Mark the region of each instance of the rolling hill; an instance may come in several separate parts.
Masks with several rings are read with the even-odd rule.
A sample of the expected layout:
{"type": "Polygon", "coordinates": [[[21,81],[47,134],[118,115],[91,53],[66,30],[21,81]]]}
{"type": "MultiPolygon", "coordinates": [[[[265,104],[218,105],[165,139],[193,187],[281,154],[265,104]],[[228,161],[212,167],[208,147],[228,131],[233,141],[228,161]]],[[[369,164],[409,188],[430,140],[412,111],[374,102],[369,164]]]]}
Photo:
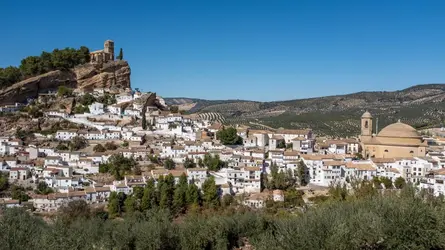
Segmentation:
{"type": "Polygon", "coordinates": [[[343,136],[351,136],[359,134],[359,122],[361,114],[366,110],[370,111],[374,117],[378,118],[379,129],[399,119],[417,128],[423,128],[442,125],[445,119],[445,84],[427,84],[423,85],[417,85],[406,89],[395,91],[361,92],[351,94],[282,101],[266,102],[261,102],[241,100],[207,100],[188,98],[165,98],[168,105],[194,104],[188,113],[216,113],[215,117],[222,116],[225,124],[242,124],[257,127],[263,125],[278,128],[311,128],[317,133],[322,135],[343,136]]]}

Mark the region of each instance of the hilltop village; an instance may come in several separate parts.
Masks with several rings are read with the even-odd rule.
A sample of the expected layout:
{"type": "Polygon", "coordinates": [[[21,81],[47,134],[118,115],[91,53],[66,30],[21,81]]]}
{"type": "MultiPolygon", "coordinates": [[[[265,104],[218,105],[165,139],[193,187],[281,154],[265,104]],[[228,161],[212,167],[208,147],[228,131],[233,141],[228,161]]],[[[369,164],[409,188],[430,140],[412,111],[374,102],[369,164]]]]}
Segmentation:
{"type": "MultiPolygon", "coordinates": [[[[162,98],[155,93],[125,88],[107,88],[79,89],[60,86],[57,90],[41,93],[34,99],[0,107],[1,117],[11,117],[31,114],[33,121],[67,125],[63,127],[55,126],[44,132],[26,133],[19,123],[0,135],[0,156],[1,186],[14,186],[14,191],[2,193],[0,204],[7,207],[26,206],[38,212],[54,212],[70,201],[83,200],[90,204],[106,204],[112,195],[122,193],[130,196],[136,188],[145,188],[149,180],[157,184],[160,178],[172,177],[178,184],[182,178],[201,189],[208,179],[216,185],[218,197],[231,196],[237,198],[241,204],[256,209],[265,207],[268,201],[283,202],[288,198],[278,180],[295,181],[295,189],[303,192],[304,203],[311,204],[311,197],[326,193],[328,187],[340,184],[350,188],[354,181],[366,180],[371,181],[381,189],[397,189],[410,182],[420,189],[431,190],[437,197],[445,193],[445,155],[441,129],[421,133],[409,125],[398,121],[378,131],[373,121],[372,114],[366,111],[357,119],[361,121],[361,133],[358,137],[344,138],[319,137],[310,129],[279,129],[261,130],[243,126],[220,124],[198,114],[187,114],[175,106],[168,106],[162,98]],[[71,98],[77,100],[77,104],[58,105],[71,98]],[[44,110],[36,109],[43,106],[52,107],[44,110]]],[[[104,50],[91,52],[91,64],[115,61],[113,41],[106,41],[104,50]]]]}

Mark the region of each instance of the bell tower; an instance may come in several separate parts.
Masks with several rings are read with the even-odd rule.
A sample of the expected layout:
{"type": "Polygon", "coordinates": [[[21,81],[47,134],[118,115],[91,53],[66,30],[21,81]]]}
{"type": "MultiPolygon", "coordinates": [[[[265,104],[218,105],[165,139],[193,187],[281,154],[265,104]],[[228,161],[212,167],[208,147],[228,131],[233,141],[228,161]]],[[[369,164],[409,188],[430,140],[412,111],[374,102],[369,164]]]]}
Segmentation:
{"type": "Polygon", "coordinates": [[[372,136],[372,115],[367,111],[362,115],[361,120],[361,136],[372,136]]]}
{"type": "Polygon", "coordinates": [[[108,57],[106,61],[110,60],[113,61],[114,61],[114,41],[110,40],[106,40],[104,44],[104,51],[107,55],[108,53],[108,57]]]}

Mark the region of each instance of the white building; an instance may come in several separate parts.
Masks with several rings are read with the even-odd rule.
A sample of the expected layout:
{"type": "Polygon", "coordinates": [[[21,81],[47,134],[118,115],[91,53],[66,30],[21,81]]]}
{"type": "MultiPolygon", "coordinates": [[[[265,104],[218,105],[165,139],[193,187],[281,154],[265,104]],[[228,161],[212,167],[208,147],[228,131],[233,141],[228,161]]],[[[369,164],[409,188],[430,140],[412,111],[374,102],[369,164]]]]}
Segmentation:
{"type": "Polygon", "coordinates": [[[18,168],[11,168],[9,174],[9,179],[14,180],[24,180],[28,179],[29,174],[30,172],[28,168],[26,168],[20,167],[22,168],[16,167],[18,168]]]}
{"type": "Polygon", "coordinates": [[[115,96],[117,104],[127,102],[129,102],[133,100],[133,97],[131,93],[120,93],[115,96]]]}
{"type": "Polygon", "coordinates": [[[56,134],[55,138],[58,140],[66,141],[71,140],[75,137],[78,136],[77,130],[73,129],[74,130],[60,130],[56,132],[56,134]]]}
{"type": "Polygon", "coordinates": [[[94,115],[99,115],[104,113],[104,106],[103,104],[98,102],[95,102],[90,105],[89,106],[90,113],[94,115]]]}

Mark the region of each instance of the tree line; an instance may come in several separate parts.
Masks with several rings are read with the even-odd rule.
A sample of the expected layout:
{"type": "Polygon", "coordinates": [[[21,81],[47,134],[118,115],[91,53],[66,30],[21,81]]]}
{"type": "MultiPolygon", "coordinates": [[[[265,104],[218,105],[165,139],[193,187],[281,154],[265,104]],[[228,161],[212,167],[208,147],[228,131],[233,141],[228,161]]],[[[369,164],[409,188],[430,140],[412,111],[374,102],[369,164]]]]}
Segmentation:
{"type": "Polygon", "coordinates": [[[40,56],[30,56],[23,59],[18,67],[13,66],[9,66],[5,68],[0,68],[0,89],[8,87],[15,83],[28,78],[55,70],[66,70],[72,68],[77,65],[87,63],[90,61],[90,53],[88,48],[82,45],[79,49],[71,48],[60,49],[55,49],[51,52],[47,52],[43,51],[40,56]]]}
{"type": "Polygon", "coordinates": [[[157,183],[154,179],[148,180],[145,187],[134,187],[133,192],[129,195],[122,193],[112,192],[109,199],[108,206],[108,214],[112,217],[122,216],[126,214],[142,213],[153,209],[160,209],[167,210],[175,216],[186,213],[188,211],[195,211],[201,208],[216,209],[222,206],[227,207],[233,203],[233,197],[229,195],[220,200],[220,191],[217,186],[213,177],[206,179],[203,183],[201,189],[193,182],[189,183],[186,175],[182,174],[176,183],[175,178],[172,174],[158,177],[157,183]]]}
{"type": "Polygon", "coordinates": [[[20,209],[5,209],[0,218],[0,240],[3,249],[185,249],[189,250],[208,249],[232,249],[247,245],[259,250],[274,249],[282,250],[291,249],[445,249],[445,228],[442,223],[445,218],[445,205],[443,197],[434,197],[431,193],[418,191],[408,185],[398,192],[355,195],[350,199],[325,202],[295,214],[268,215],[262,211],[235,210],[225,213],[214,210],[210,213],[200,214],[189,213],[178,220],[169,209],[154,208],[134,213],[126,213],[123,219],[110,219],[104,212],[89,208],[84,201],[73,202],[63,207],[57,216],[49,223],[20,209]]]}

